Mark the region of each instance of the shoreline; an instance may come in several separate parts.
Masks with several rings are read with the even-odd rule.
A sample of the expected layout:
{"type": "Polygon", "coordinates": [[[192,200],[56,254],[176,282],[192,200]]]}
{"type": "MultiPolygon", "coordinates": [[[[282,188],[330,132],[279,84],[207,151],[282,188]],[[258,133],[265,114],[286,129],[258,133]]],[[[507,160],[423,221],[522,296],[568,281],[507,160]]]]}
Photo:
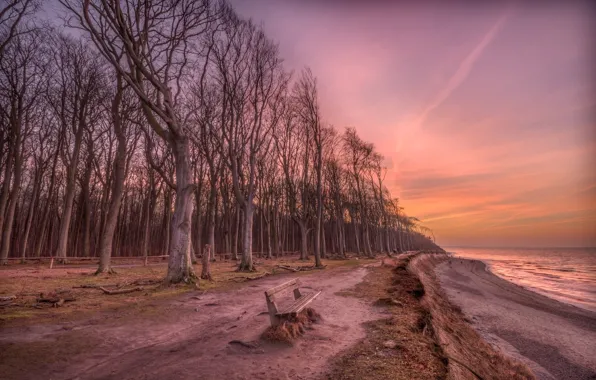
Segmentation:
{"type": "Polygon", "coordinates": [[[596,349],[596,313],[572,304],[564,303],[505,279],[490,271],[490,266],[481,260],[451,258],[434,268],[441,286],[452,303],[460,307],[473,326],[485,340],[509,356],[524,362],[532,369],[538,379],[587,379],[596,378],[596,358],[592,357],[596,349]]]}
{"type": "Polygon", "coordinates": [[[520,284],[504,276],[499,274],[497,271],[493,270],[492,265],[482,259],[477,259],[455,256],[452,258],[455,259],[473,261],[477,261],[481,263],[485,266],[485,271],[503,280],[524,290],[547,298],[558,302],[563,304],[569,306],[594,314],[596,314],[596,310],[588,307],[582,307],[580,304],[574,303],[567,298],[563,297],[555,298],[553,294],[549,292],[538,287],[534,287],[520,284]]]}

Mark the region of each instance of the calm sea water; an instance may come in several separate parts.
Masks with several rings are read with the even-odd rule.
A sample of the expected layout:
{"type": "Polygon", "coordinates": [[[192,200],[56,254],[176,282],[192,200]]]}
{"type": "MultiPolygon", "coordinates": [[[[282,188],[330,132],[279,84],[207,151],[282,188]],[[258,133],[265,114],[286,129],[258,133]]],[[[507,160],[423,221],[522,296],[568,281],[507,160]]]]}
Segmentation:
{"type": "Polygon", "coordinates": [[[596,312],[596,248],[537,248],[533,249],[521,248],[461,248],[453,247],[446,249],[459,257],[481,260],[487,264],[493,273],[507,280],[557,300],[596,312]]]}

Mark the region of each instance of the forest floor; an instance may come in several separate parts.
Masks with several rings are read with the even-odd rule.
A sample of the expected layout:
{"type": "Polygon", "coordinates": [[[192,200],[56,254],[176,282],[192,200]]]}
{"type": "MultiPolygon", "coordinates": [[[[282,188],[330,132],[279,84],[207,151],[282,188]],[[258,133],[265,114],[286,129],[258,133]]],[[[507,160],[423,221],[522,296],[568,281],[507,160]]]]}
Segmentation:
{"type": "MultiPolygon", "coordinates": [[[[199,290],[190,286],[143,291],[120,295],[108,295],[95,288],[76,288],[75,301],[65,303],[61,306],[38,309],[27,305],[36,300],[14,300],[22,304],[1,309],[0,368],[3,379],[192,379],[271,379],[290,378],[295,379],[319,377],[328,371],[328,359],[361,340],[366,334],[364,322],[380,318],[382,310],[368,301],[343,294],[370,275],[368,267],[380,264],[378,260],[325,260],[325,270],[290,272],[276,267],[281,264],[293,267],[313,265],[292,258],[277,260],[258,260],[260,273],[241,274],[233,271],[232,262],[215,263],[212,268],[215,282],[201,281],[199,290]],[[291,346],[263,341],[260,336],[270,324],[263,291],[298,275],[303,281],[303,286],[323,291],[311,305],[324,318],[291,346]],[[278,273],[249,282],[237,277],[255,277],[274,270],[278,273]],[[251,342],[250,347],[228,343],[234,340],[251,342]],[[10,309],[21,310],[18,316],[10,309]]],[[[120,269],[118,275],[91,277],[89,268],[54,269],[12,266],[0,271],[0,295],[49,292],[91,283],[130,282],[162,277],[165,269],[155,266],[120,269]]]]}
{"type": "MultiPolygon", "coordinates": [[[[279,266],[297,269],[312,269],[313,262],[299,260],[294,255],[272,259],[255,258],[257,271],[250,273],[236,273],[237,262],[232,260],[211,262],[211,270],[213,281],[199,280],[199,284],[183,285],[165,287],[159,285],[166,272],[167,264],[165,260],[152,261],[145,267],[140,260],[131,261],[119,260],[114,267],[116,274],[93,275],[97,265],[71,260],[68,265],[54,264],[53,269],[49,269],[49,264],[12,264],[8,266],[0,266],[0,297],[17,297],[0,303],[0,326],[13,326],[34,323],[67,321],[74,317],[78,319],[86,315],[90,316],[99,311],[106,310],[117,311],[123,307],[130,311],[135,308],[147,312],[152,308],[152,303],[160,300],[187,293],[199,294],[216,290],[235,289],[245,282],[265,276],[293,273],[279,266]],[[137,291],[123,294],[105,294],[100,285],[110,291],[137,289],[137,291]],[[51,302],[38,302],[42,298],[58,301],[62,298],[66,301],[59,306],[51,302]]],[[[368,260],[353,258],[348,260],[322,260],[325,267],[330,269],[340,266],[354,267],[368,260]]],[[[196,273],[200,275],[201,267],[199,263],[193,267],[196,273]]],[[[301,271],[296,273],[302,275],[309,272],[301,271]]]]}

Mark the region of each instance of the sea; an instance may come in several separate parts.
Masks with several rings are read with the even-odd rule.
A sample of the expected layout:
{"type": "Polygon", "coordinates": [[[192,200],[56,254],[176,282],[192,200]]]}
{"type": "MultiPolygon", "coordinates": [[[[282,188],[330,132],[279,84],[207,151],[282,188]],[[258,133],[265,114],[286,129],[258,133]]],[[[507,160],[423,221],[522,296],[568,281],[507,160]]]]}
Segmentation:
{"type": "Polygon", "coordinates": [[[491,272],[509,281],[533,291],[565,303],[596,312],[596,248],[470,248],[450,247],[445,249],[457,257],[480,260],[486,264],[491,272]]]}

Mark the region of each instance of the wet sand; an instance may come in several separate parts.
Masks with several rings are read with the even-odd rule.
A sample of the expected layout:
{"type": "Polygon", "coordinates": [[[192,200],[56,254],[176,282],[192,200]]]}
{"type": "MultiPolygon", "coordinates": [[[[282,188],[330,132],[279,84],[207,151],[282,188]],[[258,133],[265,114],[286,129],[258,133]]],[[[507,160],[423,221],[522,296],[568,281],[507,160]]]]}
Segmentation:
{"type": "Polygon", "coordinates": [[[476,329],[487,341],[497,346],[508,355],[523,361],[532,369],[538,379],[596,379],[596,313],[565,304],[533,292],[509,282],[487,271],[485,264],[479,261],[453,258],[437,267],[437,274],[444,289],[452,302],[461,307],[464,313],[476,329]]]}

